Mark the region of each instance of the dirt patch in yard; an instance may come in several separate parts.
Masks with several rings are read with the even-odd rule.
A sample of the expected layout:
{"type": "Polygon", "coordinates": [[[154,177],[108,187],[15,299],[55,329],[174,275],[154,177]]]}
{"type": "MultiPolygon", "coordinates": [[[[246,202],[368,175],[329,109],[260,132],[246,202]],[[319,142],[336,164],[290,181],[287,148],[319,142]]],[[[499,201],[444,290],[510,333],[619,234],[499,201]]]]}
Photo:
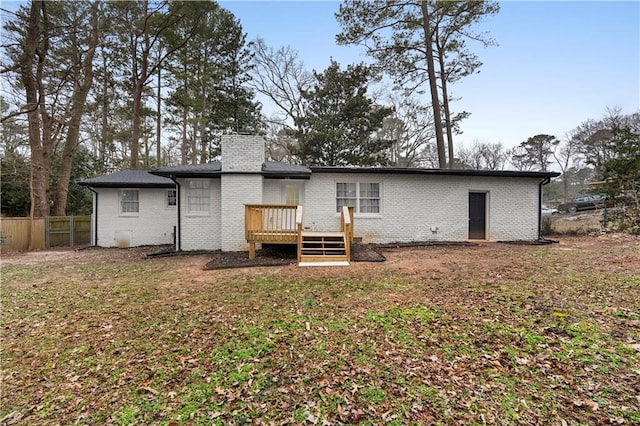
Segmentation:
{"type": "MultiPolygon", "coordinates": [[[[149,246],[123,249],[112,248],[61,249],[2,255],[2,265],[37,265],[42,266],[63,264],[70,268],[76,265],[123,265],[141,262],[164,263],[170,268],[174,267],[182,271],[188,276],[200,276],[214,270],[219,274],[224,273],[224,269],[236,269],[241,274],[248,268],[256,269],[258,274],[271,268],[276,272],[294,277],[313,276],[359,276],[364,272],[400,271],[409,275],[425,275],[430,278],[434,274],[448,274],[476,276],[509,274],[512,267],[510,258],[522,252],[534,253],[538,250],[565,251],[574,251],[595,269],[608,269],[623,262],[629,267],[637,266],[640,271],[640,237],[620,234],[603,234],[589,237],[551,235],[547,238],[558,240],[557,244],[537,246],[513,245],[491,242],[456,244],[419,245],[399,244],[378,245],[354,244],[351,265],[346,268],[323,267],[309,268],[300,268],[296,266],[295,252],[279,249],[258,250],[256,259],[250,261],[247,252],[185,252],[169,256],[153,256],[159,253],[170,253],[171,246],[149,246]],[[595,247],[606,251],[607,247],[618,248],[623,247],[629,255],[622,258],[608,258],[599,254],[597,258],[588,258],[595,247]]],[[[237,275],[232,270],[228,274],[237,275]]]]}

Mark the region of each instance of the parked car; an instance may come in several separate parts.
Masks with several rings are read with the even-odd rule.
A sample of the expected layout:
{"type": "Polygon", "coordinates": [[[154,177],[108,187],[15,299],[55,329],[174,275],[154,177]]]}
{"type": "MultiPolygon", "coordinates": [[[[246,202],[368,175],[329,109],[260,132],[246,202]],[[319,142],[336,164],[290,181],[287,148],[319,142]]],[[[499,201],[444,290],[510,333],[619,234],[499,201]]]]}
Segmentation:
{"type": "Polygon", "coordinates": [[[571,213],[576,213],[577,211],[590,210],[606,207],[607,199],[606,195],[596,194],[588,194],[575,197],[575,198],[565,205],[567,210],[571,213]]]}
{"type": "Polygon", "coordinates": [[[542,205],[541,210],[542,215],[553,215],[558,214],[560,213],[558,209],[554,208],[551,208],[544,205],[542,205]]]}

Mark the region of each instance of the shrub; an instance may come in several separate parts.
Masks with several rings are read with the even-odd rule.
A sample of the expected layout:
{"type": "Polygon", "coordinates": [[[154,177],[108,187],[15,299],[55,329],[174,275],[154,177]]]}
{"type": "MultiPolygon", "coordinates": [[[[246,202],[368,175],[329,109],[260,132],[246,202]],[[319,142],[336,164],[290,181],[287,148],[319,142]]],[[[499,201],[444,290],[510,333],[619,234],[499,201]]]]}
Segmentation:
{"type": "Polygon", "coordinates": [[[640,235],[640,209],[631,207],[628,207],[623,209],[615,211],[609,213],[608,218],[608,230],[615,232],[623,232],[636,235],[640,235]]]}

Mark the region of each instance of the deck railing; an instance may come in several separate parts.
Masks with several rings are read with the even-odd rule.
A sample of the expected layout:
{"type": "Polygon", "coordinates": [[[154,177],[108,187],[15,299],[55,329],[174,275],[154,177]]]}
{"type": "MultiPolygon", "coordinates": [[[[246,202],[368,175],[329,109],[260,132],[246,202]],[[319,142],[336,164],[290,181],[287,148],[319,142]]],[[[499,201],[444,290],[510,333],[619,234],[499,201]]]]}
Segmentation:
{"type": "Polygon", "coordinates": [[[345,242],[345,253],[348,260],[350,260],[350,254],[351,244],[353,241],[353,218],[354,210],[353,206],[343,206],[341,216],[341,230],[344,234],[345,242]]]}
{"type": "Polygon", "coordinates": [[[296,244],[298,240],[297,211],[302,208],[301,206],[289,205],[263,204],[247,204],[245,207],[245,237],[250,245],[249,255],[251,259],[255,257],[255,243],[273,243],[296,244]]]}
{"type": "MultiPolygon", "coordinates": [[[[298,250],[298,262],[301,258],[303,238],[303,206],[273,204],[267,205],[247,204],[245,208],[245,237],[249,245],[249,259],[255,259],[255,243],[297,244],[298,250]]],[[[344,235],[345,253],[348,260],[350,259],[351,244],[353,240],[353,207],[343,206],[341,213],[341,231],[344,235]]]]}
{"type": "Polygon", "coordinates": [[[302,238],[303,220],[303,216],[302,214],[303,210],[302,206],[298,206],[296,212],[296,219],[297,241],[297,261],[300,262],[302,253],[302,238]]]}

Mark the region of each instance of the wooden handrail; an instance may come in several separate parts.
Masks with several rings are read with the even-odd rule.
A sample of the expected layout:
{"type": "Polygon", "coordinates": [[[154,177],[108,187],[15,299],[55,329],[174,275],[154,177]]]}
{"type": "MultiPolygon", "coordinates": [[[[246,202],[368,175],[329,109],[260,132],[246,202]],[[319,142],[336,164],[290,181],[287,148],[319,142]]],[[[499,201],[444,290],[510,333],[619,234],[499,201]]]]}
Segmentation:
{"type": "MultiPolygon", "coordinates": [[[[347,205],[342,207],[341,222],[341,230],[344,234],[345,252],[347,259],[347,261],[350,261],[350,248],[353,236],[352,235],[352,214],[350,214],[350,209],[347,205]]],[[[351,206],[351,211],[353,209],[351,206]]]]}
{"type": "Polygon", "coordinates": [[[348,206],[349,215],[351,223],[351,237],[350,242],[353,242],[354,236],[354,227],[355,223],[354,218],[354,206],[348,206]]]}
{"type": "Polygon", "coordinates": [[[294,205],[282,204],[245,204],[245,207],[256,208],[262,209],[265,208],[278,208],[288,210],[296,210],[298,206],[294,205]]]}
{"type": "Polygon", "coordinates": [[[302,232],[303,226],[302,228],[303,216],[303,206],[297,206],[296,213],[296,217],[297,239],[297,260],[299,264],[301,262],[302,250],[302,232]]]}

